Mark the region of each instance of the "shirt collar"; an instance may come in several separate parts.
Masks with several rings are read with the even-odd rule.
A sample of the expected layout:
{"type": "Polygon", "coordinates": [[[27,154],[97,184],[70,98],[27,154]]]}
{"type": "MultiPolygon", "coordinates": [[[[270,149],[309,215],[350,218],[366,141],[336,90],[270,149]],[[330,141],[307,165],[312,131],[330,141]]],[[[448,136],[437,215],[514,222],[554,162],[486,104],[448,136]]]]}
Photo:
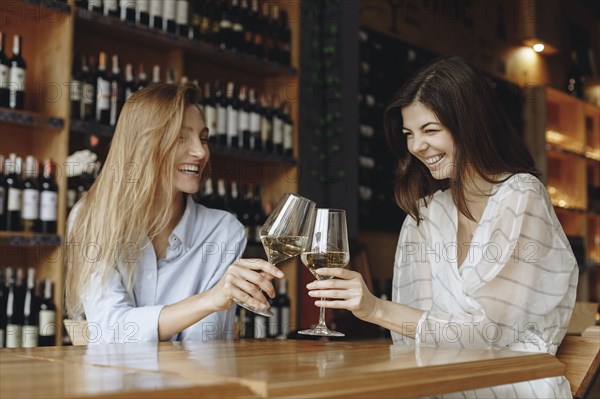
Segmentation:
{"type": "Polygon", "coordinates": [[[176,226],[170,236],[176,236],[185,246],[186,250],[188,250],[192,247],[193,241],[193,235],[196,222],[196,207],[191,195],[187,195],[186,202],[186,206],[183,215],[179,222],[176,226]]]}

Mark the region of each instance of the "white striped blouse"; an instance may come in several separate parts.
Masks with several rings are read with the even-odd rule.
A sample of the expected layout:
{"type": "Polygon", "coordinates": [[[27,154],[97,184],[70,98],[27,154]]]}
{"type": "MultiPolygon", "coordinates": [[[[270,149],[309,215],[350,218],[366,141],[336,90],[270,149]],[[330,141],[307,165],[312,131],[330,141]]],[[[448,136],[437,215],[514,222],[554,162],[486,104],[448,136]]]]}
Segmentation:
{"type": "MultiPolygon", "coordinates": [[[[458,211],[449,190],[436,192],[427,207],[421,206],[422,222],[418,225],[412,217],[407,217],[402,227],[396,252],[393,286],[393,301],[425,311],[416,328],[416,340],[392,333],[396,344],[427,345],[466,348],[484,348],[555,353],[566,332],[575,302],[578,273],[577,263],[543,184],[534,176],[527,174],[515,174],[503,183],[498,184],[489,199],[469,247],[457,245],[457,231],[458,211]],[[457,265],[460,251],[468,251],[463,264],[457,265]]],[[[565,377],[555,377],[444,395],[443,398],[571,398],[570,387],[565,377]]]]}

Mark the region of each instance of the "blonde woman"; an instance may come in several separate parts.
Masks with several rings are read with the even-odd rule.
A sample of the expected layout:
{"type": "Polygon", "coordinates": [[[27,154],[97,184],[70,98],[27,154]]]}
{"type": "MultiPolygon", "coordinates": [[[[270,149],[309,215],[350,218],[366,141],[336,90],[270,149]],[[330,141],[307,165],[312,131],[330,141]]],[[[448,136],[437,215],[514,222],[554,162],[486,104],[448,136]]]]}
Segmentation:
{"type": "Polygon", "coordinates": [[[208,141],[209,132],[198,104],[199,97],[198,88],[192,85],[159,84],[138,91],[128,99],[122,110],[104,169],[87,195],[74,209],[69,220],[68,244],[75,249],[74,256],[69,257],[66,287],[66,308],[70,318],[85,316],[88,322],[91,343],[137,342],[167,340],[198,340],[227,339],[233,337],[234,300],[259,308],[268,308],[268,303],[261,290],[274,297],[272,278],[284,276],[281,271],[267,261],[239,259],[247,244],[243,227],[230,213],[207,208],[194,202],[190,196],[200,189],[202,175],[210,156],[208,141]]]}

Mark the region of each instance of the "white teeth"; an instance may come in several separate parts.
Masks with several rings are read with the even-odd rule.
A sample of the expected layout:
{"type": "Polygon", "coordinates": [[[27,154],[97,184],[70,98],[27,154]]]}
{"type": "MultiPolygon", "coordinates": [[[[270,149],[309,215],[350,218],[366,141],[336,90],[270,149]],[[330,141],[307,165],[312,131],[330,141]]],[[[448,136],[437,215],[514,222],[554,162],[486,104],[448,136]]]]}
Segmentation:
{"type": "Polygon", "coordinates": [[[179,167],[178,170],[183,172],[196,173],[196,175],[199,171],[199,167],[196,165],[183,165],[179,167]]]}
{"type": "Polygon", "coordinates": [[[444,154],[440,155],[439,155],[429,158],[425,159],[425,162],[428,164],[433,164],[437,162],[443,158],[444,156],[444,154]]]}

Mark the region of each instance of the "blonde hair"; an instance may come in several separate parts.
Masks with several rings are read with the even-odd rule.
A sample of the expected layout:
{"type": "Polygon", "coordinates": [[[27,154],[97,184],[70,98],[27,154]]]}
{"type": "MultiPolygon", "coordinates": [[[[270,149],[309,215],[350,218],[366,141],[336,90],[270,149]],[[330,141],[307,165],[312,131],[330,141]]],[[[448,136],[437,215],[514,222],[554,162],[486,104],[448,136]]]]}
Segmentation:
{"type": "Polygon", "coordinates": [[[145,238],[152,239],[167,227],[172,215],[171,205],[176,194],[174,190],[174,171],[176,167],[176,150],[186,109],[191,105],[198,105],[200,94],[197,86],[190,84],[156,84],[143,89],[131,95],[123,107],[103,170],[83,200],[77,206],[72,225],[67,234],[68,243],[79,245],[80,250],[67,259],[65,292],[66,310],[70,318],[76,318],[84,314],[81,298],[91,277],[97,274],[103,287],[117,267],[123,272],[127,291],[132,292],[135,275],[145,238]]]}

